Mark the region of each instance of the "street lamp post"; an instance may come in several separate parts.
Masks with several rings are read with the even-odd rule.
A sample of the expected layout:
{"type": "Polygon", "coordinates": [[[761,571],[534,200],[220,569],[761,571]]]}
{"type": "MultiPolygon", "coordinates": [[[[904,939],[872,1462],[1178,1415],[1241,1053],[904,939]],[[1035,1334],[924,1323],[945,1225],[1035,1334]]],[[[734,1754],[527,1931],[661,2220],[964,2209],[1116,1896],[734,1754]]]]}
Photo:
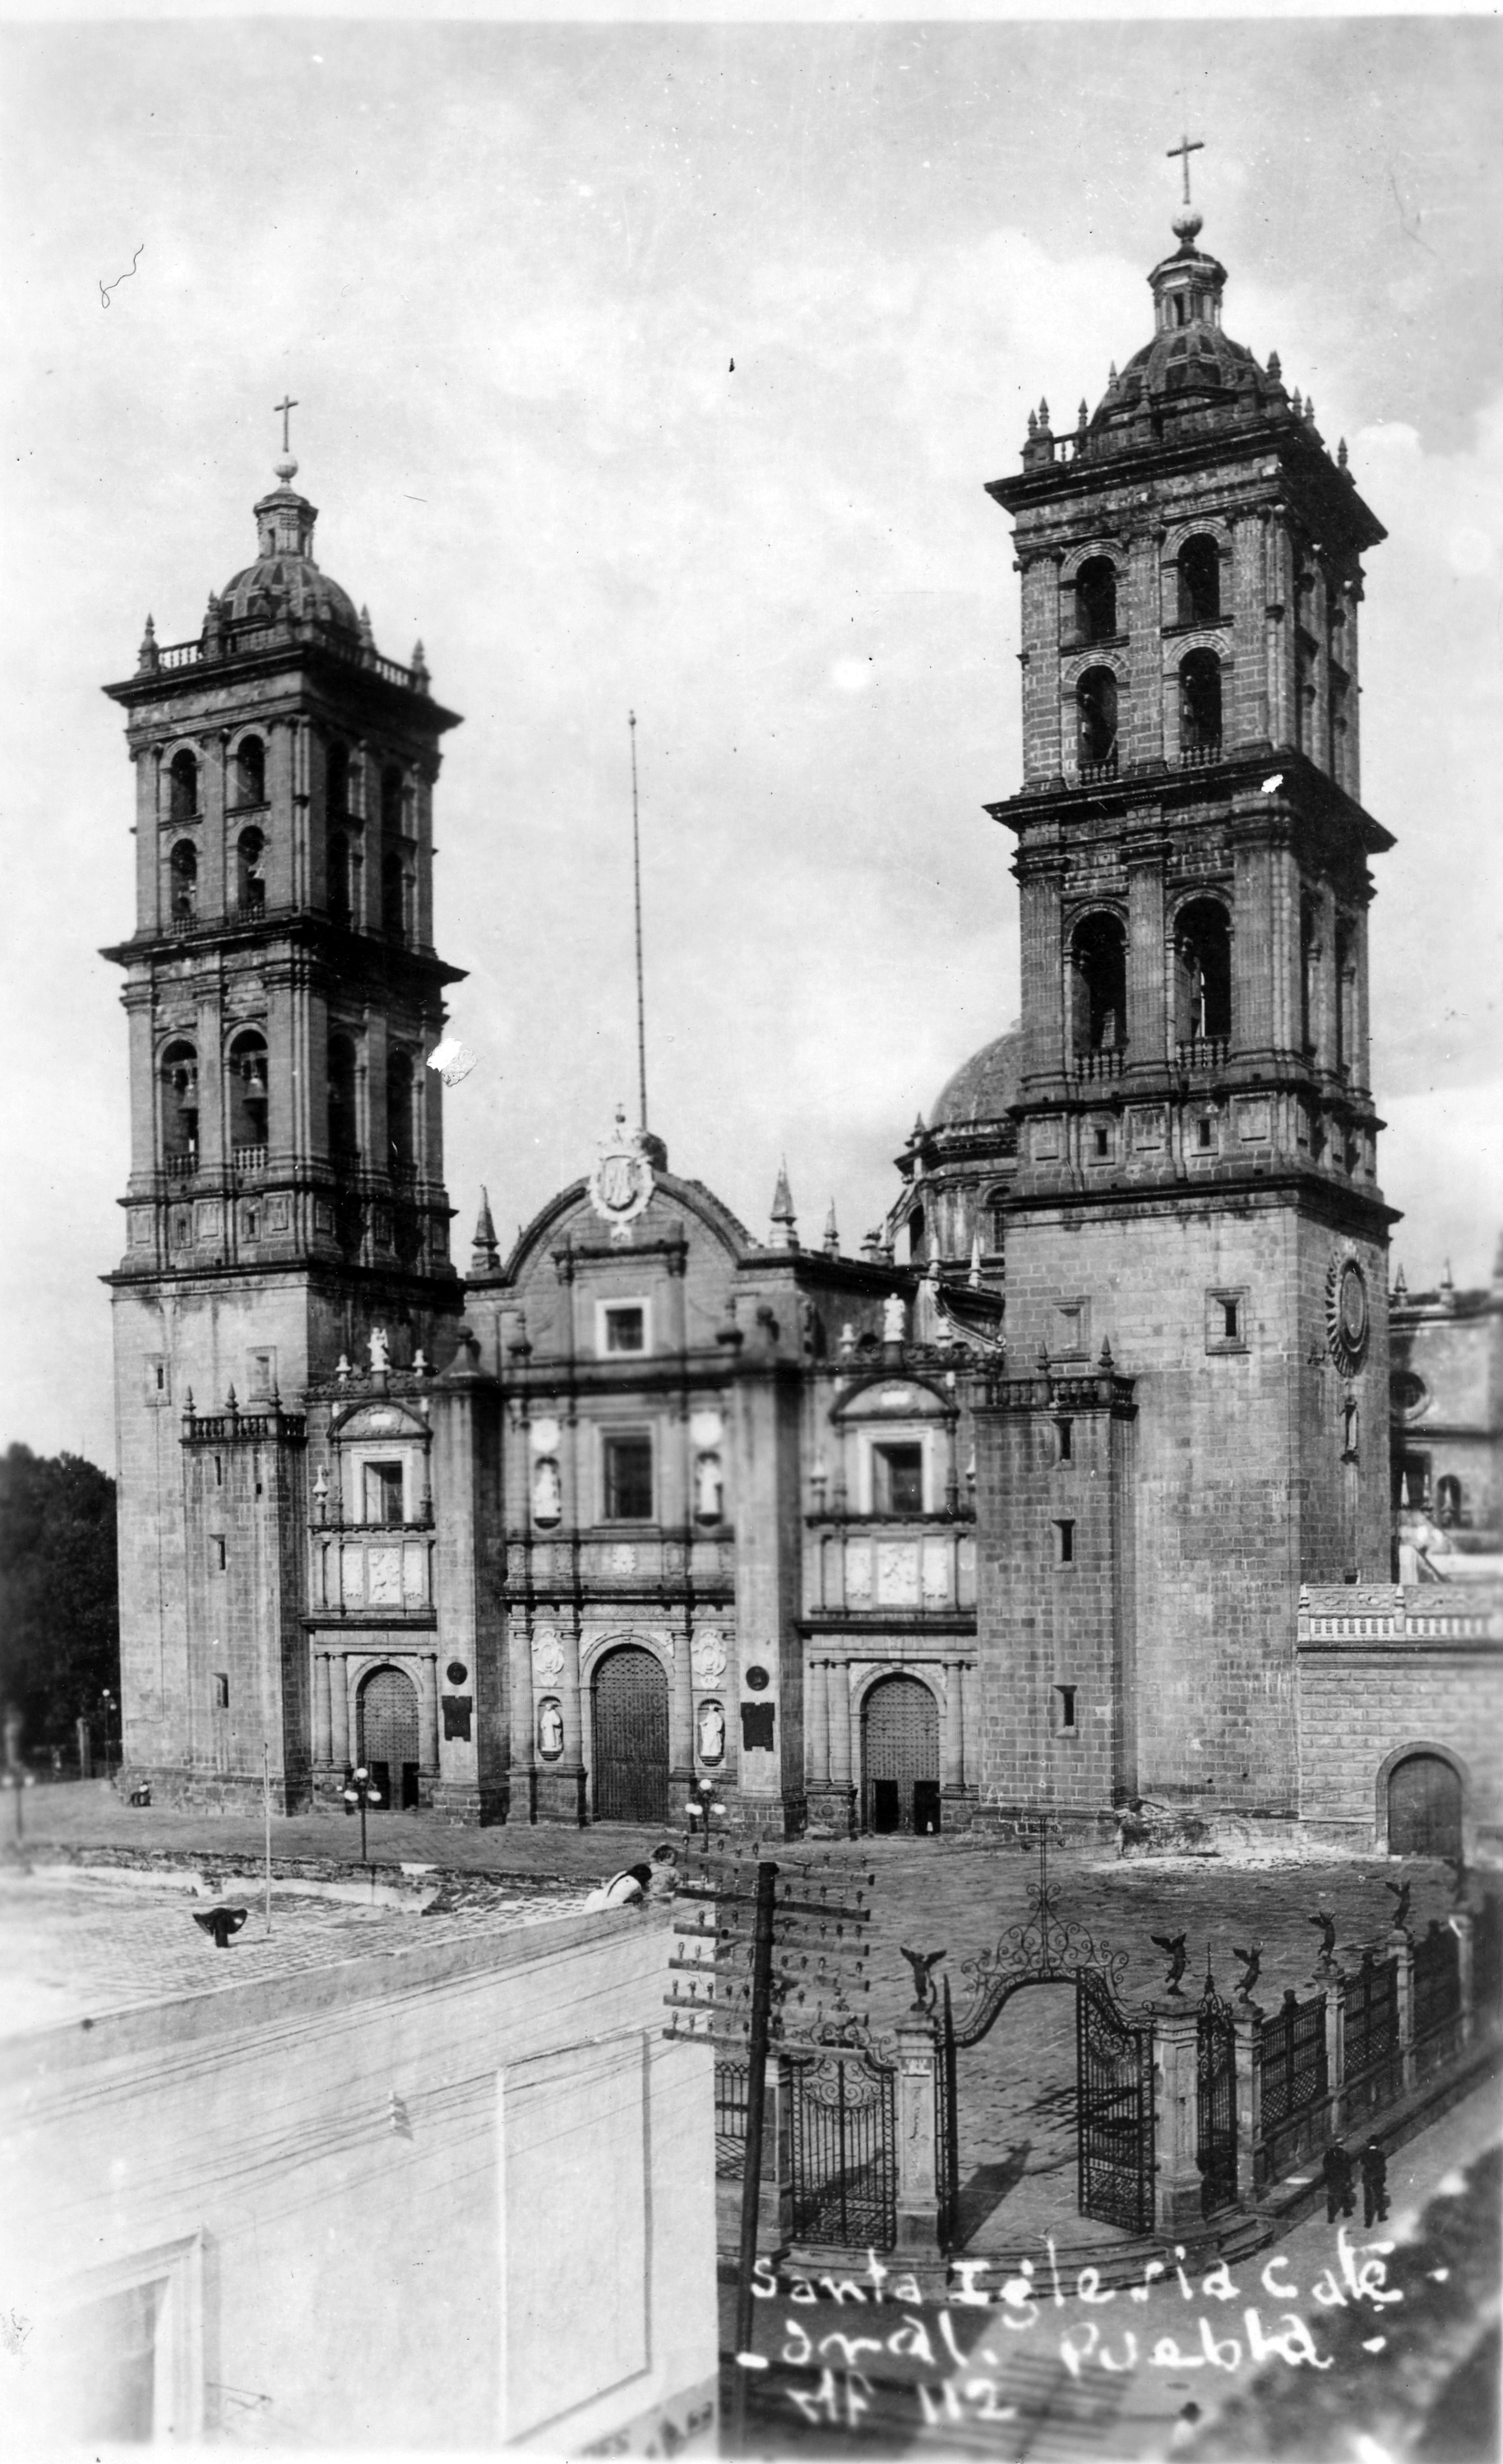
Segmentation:
{"type": "Polygon", "coordinates": [[[691,1784],[691,1793],[686,1809],[687,1816],[689,1837],[693,1837],[696,1818],[702,1820],[707,1848],[711,1836],[711,1816],[725,1815],[725,1805],[715,1800],[715,1783],[707,1776],[691,1784]]]}
{"type": "Polygon", "coordinates": [[[367,1768],[362,1765],[354,1768],[343,1791],[343,1799],[348,1813],[354,1814],[358,1807],[360,1819],[362,1862],[369,1863],[366,1837],[366,1811],[368,1805],[381,1806],[382,1799],[367,1768]]]}
{"type": "Polygon", "coordinates": [[[103,1707],[103,1740],[105,1773],[106,1780],[110,1778],[111,1763],[110,1729],[112,1713],[116,1706],[116,1700],[110,1688],[101,1689],[100,1701],[103,1707]]]}

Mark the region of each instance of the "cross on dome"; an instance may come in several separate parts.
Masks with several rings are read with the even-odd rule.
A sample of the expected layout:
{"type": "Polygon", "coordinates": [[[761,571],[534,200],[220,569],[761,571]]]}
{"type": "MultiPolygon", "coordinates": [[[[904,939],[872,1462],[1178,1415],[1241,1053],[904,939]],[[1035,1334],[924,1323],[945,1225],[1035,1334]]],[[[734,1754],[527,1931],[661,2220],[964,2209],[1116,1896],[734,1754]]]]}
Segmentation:
{"type": "Polygon", "coordinates": [[[1165,150],[1167,159],[1180,159],[1182,164],[1183,185],[1183,210],[1173,221],[1171,226],[1178,237],[1187,246],[1192,242],[1202,227],[1202,217],[1191,206],[1189,156],[1195,151],[1205,150],[1205,141],[1191,141],[1183,132],[1179,145],[1165,150]]]}
{"type": "Polygon", "coordinates": [[[281,403],[273,407],[273,411],[282,417],[283,427],[282,457],[274,466],[277,476],[285,482],[290,482],[299,467],[292,455],[290,446],[290,415],[292,408],[299,407],[297,399],[285,396],[281,403]]]}

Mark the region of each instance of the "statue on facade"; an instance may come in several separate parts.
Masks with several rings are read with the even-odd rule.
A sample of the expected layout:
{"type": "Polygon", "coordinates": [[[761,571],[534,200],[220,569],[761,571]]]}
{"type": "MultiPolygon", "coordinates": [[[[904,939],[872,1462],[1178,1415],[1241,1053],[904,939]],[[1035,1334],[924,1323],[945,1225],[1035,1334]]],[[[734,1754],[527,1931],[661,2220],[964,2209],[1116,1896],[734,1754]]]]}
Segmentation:
{"type": "Polygon", "coordinates": [[[534,1522],[544,1526],[556,1524],[561,1519],[561,1492],[557,1463],[549,1457],[542,1457],[534,1466],[533,1487],[533,1511],[534,1522]]]}
{"type": "Polygon", "coordinates": [[[900,1344],[904,1340],[905,1327],[905,1309],[903,1297],[898,1293],[890,1293],[883,1301],[882,1336],[885,1344],[900,1344]]]}
{"type": "Polygon", "coordinates": [[[564,1732],[560,1707],[556,1701],[547,1698],[540,1706],[538,1717],[538,1741],[540,1752],[551,1759],[562,1753],[564,1742],[564,1732]]]}
{"type": "Polygon", "coordinates": [[[385,1374],[389,1371],[390,1363],[387,1333],[381,1326],[372,1327],[367,1342],[371,1374],[377,1375],[385,1374]]]}
{"type": "Polygon", "coordinates": [[[726,1740],[726,1727],[723,1707],[717,1700],[707,1699],[700,1704],[697,1720],[699,1754],[701,1762],[710,1765],[717,1764],[724,1759],[726,1740]]]}

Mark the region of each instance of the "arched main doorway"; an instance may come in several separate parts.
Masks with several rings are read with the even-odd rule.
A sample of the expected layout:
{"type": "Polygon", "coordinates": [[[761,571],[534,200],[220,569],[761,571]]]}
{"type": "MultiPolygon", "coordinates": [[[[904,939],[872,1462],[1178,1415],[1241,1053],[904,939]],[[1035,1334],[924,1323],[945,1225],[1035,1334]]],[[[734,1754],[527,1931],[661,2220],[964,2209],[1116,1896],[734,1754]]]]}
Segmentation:
{"type": "Polygon", "coordinates": [[[1460,1777],[1452,1764],[1437,1753],[1420,1751],[1404,1756],[1389,1771],[1386,1790],[1387,1844],[1389,1855],[1459,1858],[1462,1853],[1462,1789],[1460,1777]]]}
{"type": "Polygon", "coordinates": [[[862,1711],[863,1825],[872,1832],[936,1834],[940,1829],[939,1708],[929,1687],[914,1677],[897,1675],[879,1681],[868,1693],[862,1711]]]}
{"type": "Polygon", "coordinates": [[[400,1669],[387,1665],[374,1671],[362,1681],[358,1700],[357,1738],[359,1761],[370,1771],[384,1808],[400,1809],[418,1806],[420,1763],[418,1693],[411,1680],[400,1669]]]}
{"type": "Polygon", "coordinates": [[[667,1821],[669,1811],[668,1684],[663,1666],[654,1654],[636,1645],[609,1651],[599,1665],[592,1688],[594,1815],[597,1821],[615,1820],[658,1824],[667,1821]]]}

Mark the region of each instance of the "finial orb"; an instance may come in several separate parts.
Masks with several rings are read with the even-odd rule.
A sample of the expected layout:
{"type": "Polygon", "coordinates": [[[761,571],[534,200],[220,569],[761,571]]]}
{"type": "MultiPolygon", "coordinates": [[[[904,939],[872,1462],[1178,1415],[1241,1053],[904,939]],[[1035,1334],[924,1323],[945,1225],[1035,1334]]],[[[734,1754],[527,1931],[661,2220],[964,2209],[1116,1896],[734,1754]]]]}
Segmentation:
{"type": "Polygon", "coordinates": [[[288,453],[278,460],[273,467],[277,477],[285,484],[289,484],[295,475],[299,467],[296,458],[288,453]]]}
{"type": "Polygon", "coordinates": [[[1203,226],[1203,216],[1194,209],[1187,209],[1174,217],[1171,226],[1173,231],[1185,246],[1192,245],[1203,226]]]}

